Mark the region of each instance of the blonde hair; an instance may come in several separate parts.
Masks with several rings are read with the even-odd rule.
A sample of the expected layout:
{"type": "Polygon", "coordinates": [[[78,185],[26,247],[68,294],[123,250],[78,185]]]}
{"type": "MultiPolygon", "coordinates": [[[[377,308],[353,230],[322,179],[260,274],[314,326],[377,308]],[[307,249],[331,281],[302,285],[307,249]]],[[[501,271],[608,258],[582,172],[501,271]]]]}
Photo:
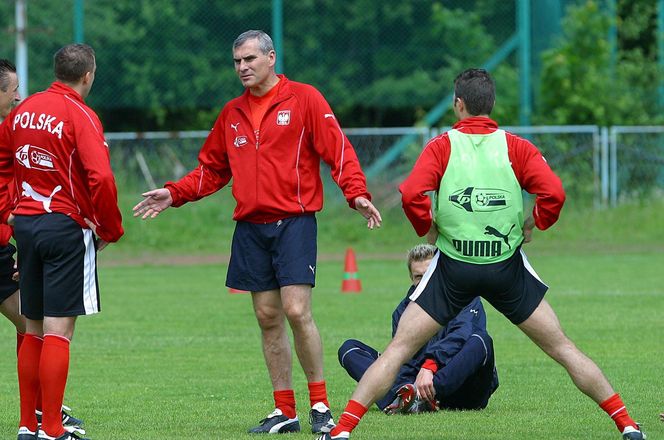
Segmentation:
{"type": "Polygon", "coordinates": [[[414,247],[408,252],[407,259],[407,265],[409,273],[412,278],[412,272],[411,265],[413,262],[417,262],[424,261],[428,259],[432,259],[437,249],[437,247],[430,244],[419,244],[414,247]]]}

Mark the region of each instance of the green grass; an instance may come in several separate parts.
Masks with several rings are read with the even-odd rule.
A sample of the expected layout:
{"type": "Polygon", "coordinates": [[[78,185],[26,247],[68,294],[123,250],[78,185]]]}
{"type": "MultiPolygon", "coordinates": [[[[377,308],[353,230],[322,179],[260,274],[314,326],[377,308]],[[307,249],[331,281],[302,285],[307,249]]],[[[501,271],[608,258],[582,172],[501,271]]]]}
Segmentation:
{"type": "MultiPolygon", "coordinates": [[[[229,295],[224,285],[226,266],[108,266],[101,254],[102,314],[79,319],[74,341],[66,402],[87,422],[89,436],[94,439],[250,439],[244,431],[272,410],[271,389],[261,354],[259,334],[248,295],[229,295]]],[[[659,369],[664,351],[664,289],[661,272],[664,265],[664,252],[585,253],[575,246],[574,252],[554,253],[544,248],[530,254],[532,264],[551,288],[547,295],[569,336],[600,365],[624,399],[634,417],[645,424],[650,439],[664,438],[664,425],[656,417],[664,408],[664,380],[659,369]]],[[[491,309],[488,313],[489,331],[494,336],[500,386],[486,410],[479,412],[449,412],[407,417],[388,417],[372,408],[353,435],[353,439],[578,439],[619,438],[612,423],[592,401],[576,391],[563,369],[540,352],[524,335],[491,309]]],[[[314,291],[314,311],[324,342],[327,386],[335,416],[340,414],[355,385],[337,363],[336,350],[344,339],[354,337],[382,349],[389,340],[391,311],[407,288],[407,274],[403,261],[359,259],[359,272],[364,288],[361,294],[340,294],[342,264],[338,261],[321,261],[318,266],[318,285],[314,291]]],[[[18,414],[13,331],[7,321],[0,329],[0,438],[14,438],[18,414]]],[[[293,379],[304,432],[287,437],[308,439],[306,380],[296,360],[293,379]]]]}

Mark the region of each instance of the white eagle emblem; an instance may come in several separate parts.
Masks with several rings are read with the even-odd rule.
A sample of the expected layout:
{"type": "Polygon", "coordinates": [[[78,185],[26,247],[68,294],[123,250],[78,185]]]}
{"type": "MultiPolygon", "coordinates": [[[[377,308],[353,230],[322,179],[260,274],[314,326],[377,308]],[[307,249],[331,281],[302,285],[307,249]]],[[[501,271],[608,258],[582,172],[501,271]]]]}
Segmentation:
{"type": "Polygon", "coordinates": [[[290,123],[290,110],[283,110],[278,112],[277,119],[277,125],[289,125],[290,123]]]}

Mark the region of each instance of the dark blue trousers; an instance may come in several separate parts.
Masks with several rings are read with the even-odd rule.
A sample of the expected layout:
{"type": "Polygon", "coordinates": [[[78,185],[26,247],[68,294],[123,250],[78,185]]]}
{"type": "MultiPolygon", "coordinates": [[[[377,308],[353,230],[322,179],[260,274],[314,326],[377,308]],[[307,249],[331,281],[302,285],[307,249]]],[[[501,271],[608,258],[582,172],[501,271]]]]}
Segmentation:
{"type": "MultiPolygon", "coordinates": [[[[434,376],[434,387],[441,408],[450,409],[482,409],[486,407],[490,397],[497,387],[498,383],[495,367],[492,339],[485,333],[473,335],[447,365],[440,369],[434,376]]],[[[365,372],[380,355],[376,350],[358,340],[351,339],[344,342],[338,351],[338,358],[341,365],[354,380],[359,381],[365,372]]],[[[408,383],[414,383],[419,370],[411,362],[402,366],[394,384],[384,397],[377,401],[376,405],[383,411],[396,397],[396,393],[400,387],[408,383]]]]}

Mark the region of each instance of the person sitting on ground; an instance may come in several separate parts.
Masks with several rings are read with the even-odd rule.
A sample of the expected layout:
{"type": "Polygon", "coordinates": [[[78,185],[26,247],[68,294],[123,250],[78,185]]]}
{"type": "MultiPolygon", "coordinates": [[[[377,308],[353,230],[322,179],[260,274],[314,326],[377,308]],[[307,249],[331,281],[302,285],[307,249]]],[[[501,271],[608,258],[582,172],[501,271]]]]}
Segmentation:
{"type": "MultiPolygon", "coordinates": [[[[490,397],[498,387],[498,378],[495,365],[493,342],[486,330],[486,316],[478,296],[426,344],[410,361],[403,365],[392,387],[384,397],[375,403],[386,414],[408,414],[445,409],[482,409],[486,407],[490,397]],[[429,402],[419,397],[418,386],[432,387],[437,401],[429,402]]],[[[355,339],[349,339],[342,344],[338,352],[339,363],[357,382],[380,354],[373,348],[355,339]]],[[[427,244],[419,244],[408,252],[408,267],[412,285],[407,294],[394,311],[392,317],[392,336],[396,331],[399,320],[409,302],[408,298],[425,274],[437,247],[427,244]]]]}

